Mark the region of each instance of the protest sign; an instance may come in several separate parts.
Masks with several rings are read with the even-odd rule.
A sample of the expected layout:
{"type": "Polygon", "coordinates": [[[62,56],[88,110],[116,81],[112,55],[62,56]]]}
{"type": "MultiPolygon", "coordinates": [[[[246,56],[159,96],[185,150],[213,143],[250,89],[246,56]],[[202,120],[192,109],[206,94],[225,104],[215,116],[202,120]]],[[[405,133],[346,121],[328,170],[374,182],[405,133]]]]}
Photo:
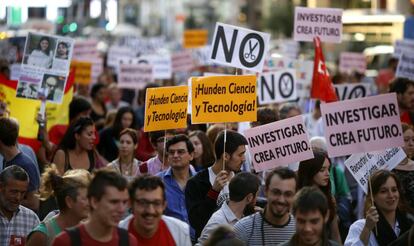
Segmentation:
{"type": "Polygon", "coordinates": [[[328,8],[317,8],[295,7],[294,28],[294,41],[303,41],[312,42],[314,37],[319,37],[322,42],[339,43],[341,42],[342,34],[342,9],[328,8]]]}
{"type": "Polygon", "coordinates": [[[191,86],[192,116],[192,123],[209,123],[232,122],[255,121],[257,117],[256,112],[256,76],[250,75],[246,75],[244,76],[223,76],[201,77],[195,77],[191,79],[191,86]]]}
{"type": "Polygon", "coordinates": [[[136,52],[130,48],[129,47],[121,46],[111,46],[108,51],[107,60],[107,65],[112,67],[116,70],[114,71],[119,71],[119,60],[125,58],[132,58],[136,57],[136,52]]]}
{"type": "Polygon", "coordinates": [[[361,98],[369,96],[373,94],[372,91],[372,85],[367,83],[347,83],[345,84],[340,84],[334,85],[334,86],[337,96],[341,101],[351,99],[361,98]]]}
{"type": "Polygon", "coordinates": [[[194,62],[191,51],[189,50],[184,50],[182,51],[173,53],[172,56],[171,61],[172,59],[172,68],[173,72],[186,72],[191,71],[194,67],[194,62]]]}
{"type": "Polygon", "coordinates": [[[394,50],[393,57],[398,58],[400,58],[401,54],[409,53],[413,53],[414,47],[414,40],[406,39],[402,39],[404,40],[397,40],[394,45],[394,50]]]}
{"type": "Polygon", "coordinates": [[[248,70],[256,72],[262,72],[264,60],[269,47],[270,34],[259,32],[244,28],[228,25],[221,23],[216,23],[216,25],[210,57],[213,62],[224,65],[229,65],[234,67],[248,70]]]}
{"type": "Polygon", "coordinates": [[[152,66],[153,70],[153,79],[171,79],[172,75],[172,67],[171,56],[169,55],[144,55],[146,56],[141,56],[137,59],[137,63],[144,63],[152,66]]]}
{"type": "Polygon", "coordinates": [[[334,157],[339,156],[357,153],[375,151],[404,145],[402,134],[401,123],[399,114],[399,110],[395,93],[390,93],[381,95],[343,101],[321,104],[322,118],[325,130],[325,138],[327,139],[328,153],[330,157],[334,157]]]}
{"type": "Polygon", "coordinates": [[[192,51],[193,58],[195,62],[196,66],[208,66],[213,64],[211,60],[210,62],[210,56],[211,46],[209,45],[203,47],[194,49],[192,51]]]}
{"type": "Polygon", "coordinates": [[[351,52],[342,52],[340,55],[339,71],[343,73],[346,73],[350,74],[355,71],[364,74],[366,70],[367,65],[365,56],[361,53],[351,52]]]}
{"type": "Polygon", "coordinates": [[[295,70],[291,69],[285,69],[285,70],[263,73],[258,77],[258,99],[259,105],[262,105],[272,103],[276,103],[283,102],[291,100],[295,100],[297,98],[296,91],[296,74],[295,70]]]}
{"type": "Polygon", "coordinates": [[[91,62],[75,61],[76,60],[72,61],[71,66],[75,68],[75,83],[86,85],[90,84],[91,82],[92,76],[92,64],[91,62]]]}
{"type": "Polygon", "coordinates": [[[19,81],[16,93],[16,97],[31,99],[38,99],[38,92],[48,90],[47,100],[56,103],[61,103],[70,65],[73,49],[73,45],[74,41],[70,38],[45,34],[33,33],[29,32],[26,41],[23,62],[21,67],[19,81]]]}
{"type": "Polygon", "coordinates": [[[187,113],[189,86],[175,86],[173,87],[148,88],[146,92],[145,117],[144,130],[145,132],[162,130],[183,128],[187,128],[187,113]]]}
{"type": "Polygon", "coordinates": [[[286,166],[289,164],[309,159],[314,157],[308,137],[307,131],[302,116],[294,117],[268,124],[246,130],[244,133],[248,141],[249,150],[252,157],[253,165],[256,172],[268,170],[280,166],[286,166]]]}
{"type": "Polygon", "coordinates": [[[366,194],[367,194],[368,188],[369,177],[374,171],[383,169],[388,170],[392,170],[406,158],[406,154],[402,148],[396,147],[397,148],[392,148],[381,151],[379,151],[368,153],[353,154],[351,157],[346,160],[344,164],[366,194]]]}
{"type": "Polygon", "coordinates": [[[139,56],[157,53],[158,50],[163,48],[166,47],[165,39],[166,38],[162,36],[146,38],[133,36],[132,35],[130,36],[123,36],[118,39],[116,43],[116,46],[127,47],[132,51],[133,51],[133,56],[139,56]]]}
{"type": "Polygon", "coordinates": [[[10,80],[18,80],[20,76],[21,64],[18,64],[14,63],[16,64],[11,64],[10,67],[10,80]]]}
{"type": "Polygon", "coordinates": [[[299,42],[292,40],[282,40],[280,44],[280,49],[283,55],[288,58],[296,59],[299,53],[300,49],[299,42]]]}
{"type": "Polygon", "coordinates": [[[406,78],[412,80],[414,80],[414,50],[411,50],[411,52],[402,53],[399,59],[397,68],[396,73],[396,77],[406,78]]]}
{"type": "Polygon", "coordinates": [[[76,40],[75,45],[74,43],[73,58],[75,60],[82,60],[86,57],[99,57],[99,52],[97,48],[98,42],[99,41],[95,40],[89,39],[91,40],[76,40]]]}
{"type": "Polygon", "coordinates": [[[118,87],[121,88],[126,88],[141,89],[145,87],[147,83],[153,82],[153,71],[151,65],[143,64],[119,64],[118,87]]]}
{"type": "Polygon", "coordinates": [[[191,30],[186,30],[184,31],[183,40],[183,47],[186,48],[198,48],[207,45],[208,39],[208,30],[206,29],[193,29],[191,30]]]}

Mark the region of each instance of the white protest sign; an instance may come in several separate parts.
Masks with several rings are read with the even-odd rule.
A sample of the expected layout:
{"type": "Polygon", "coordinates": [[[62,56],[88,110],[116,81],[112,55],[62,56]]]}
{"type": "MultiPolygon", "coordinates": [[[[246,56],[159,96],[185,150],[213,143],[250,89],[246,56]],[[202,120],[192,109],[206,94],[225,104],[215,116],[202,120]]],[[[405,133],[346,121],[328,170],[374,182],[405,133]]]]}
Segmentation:
{"type": "Polygon", "coordinates": [[[341,52],[340,56],[339,71],[343,73],[351,73],[354,71],[356,71],[363,74],[366,71],[367,65],[366,59],[364,54],[360,53],[352,52],[341,52]]]}
{"type": "Polygon", "coordinates": [[[342,9],[328,8],[317,8],[295,7],[294,28],[294,41],[305,41],[312,42],[314,37],[318,36],[321,40],[321,42],[340,43],[342,36],[342,9]]]}
{"type": "Polygon", "coordinates": [[[228,25],[221,23],[216,23],[216,26],[213,41],[210,58],[214,62],[219,64],[226,65],[257,72],[262,72],[263,68],[263,64],[269,47],[270,34],[259,32],[244,28],[228,25]]]}
{"type": "Polygon", "coordinates": [[[283,40],[280,45],[280,49],[282,53],[285,57],[296,59],[299,53],[300,49],[299,42],[292,40],[283,40]]]}
{"type": "Polygon", "coordinates": [[[193,53],[192,51],[193,58],[197,66],[208,66],[213,64],[210,60],[210,55],[211,47],[212,46],[208,45],[200,48],[192,49],[193,53]]]}
{"type": "Polygon", "coordinates": [[[401,54],[407,53],[408,52],[412,53],[414,49],[414,40],[406,39],[402,40],[397,40],[394,45],[394,50],[393,57],[400,58],[401,54]]]}
{"type": "Polygon", "coordinates": [[[146,84],[153,81],[152,73],[153,74],[151,65],[143,64],[119,64],[118,87],[121,88],[129,88],[140,89],[144,88],[146,84]]]}
{"type": "Polygon", "coordinates": [[[402,148],[397,147],[381,151],[366,153],[354,154],[344,162],[346,167],[367,195],[368,187],[369,177],[374,171],[383,169],[390,170],[394,169],[398,164],[406,158],[406,154],[402,148]]]}
{"type": "Polygon", "coordinates": [[[10,80],[18,80],[20,76],[21,66],[21,64],[17,63],[15,63],[10,65],[10,80]]]}
{"type": "Polygon", "coordinates": [[[172,56],[171,61],[172,59],[172,68],[173,72],[186,72],[191,71],[194,67],[194,62],[191,51],[189,50],[184,50],[182,51],[173,53],[172,56]]]}
{"type": "Polygon", "coordinates": [[[369,96],[373,94],[372,91],[372,85],[371,85],[367,83],[348,83],[344,84],[338,84],[334,85],[334,86],[337,96],[341,101],[351,99],[361,98],[369,96]]]}
{"type": "Polygon", "coordinates": [[[172,76],[172,65],[171,56],[169,55],[145,55],[147,56],[142,56],[138,58],[138,63],[145,63],[151,65],[153,68],[153,78],[156,79],[170,79],[172,76]]]}
{"type": "Polygon", "coordinates": [[[402,53],[398,62],[398,64],[396,72],[396,77],[406,78],[412,80],[414,80],[414,50],[413,50],[409,53],[402,53]]]}
{"type": "Polygon", "coordinates": [[[107,61],[107,65],[112,67],[116,70],[114,71],[118,71],[119,60],[125,58],[132,58],[136,57],[136,55],[134,51],[130,48],[129,47],[117,46],[111,46],[108,51],[107,61]]]}
{"type": "Polygon", "coordinates": [[[78,60],[83,60],[87,57],[99,57],[99,52],[97,48],[98,40],[94,40],[90,39],[92,40],[76,40],[74,47],[73,55],[73,59],[78,60]]]}
{"type": "Polygon", "coordinates": [[[325,138],[327,139],[328,153],[330,157],[333,157],[365,152],[375,151],[404,145],[402,134],[401,124],[397,100],[395,92],[381,95],[343,101],[321,104],[321,108],[325,132],[325,138]]]}
{"type": "Polygon", "coordinates": [[[302,116],[298,116],[253,128],[246,130],[244,133],[248,141],[249,150],[252,157],[253,165],[257,172],[266,170],[281,166],[286,166],[289,164],[300,161],[309,159],[314,157],[308,137],[307,131],[302,116]]]}
{"type": "Polygon", "coordinates": [[[287,69],[285,70],[263,73],[258,78],[258,95],[259,99],[258,101],[261,106],[265,104],[283,102],[291,100],[295,100],[297,98],[296,91],[296,74],[295,70],[291,69],[287,69]]]}

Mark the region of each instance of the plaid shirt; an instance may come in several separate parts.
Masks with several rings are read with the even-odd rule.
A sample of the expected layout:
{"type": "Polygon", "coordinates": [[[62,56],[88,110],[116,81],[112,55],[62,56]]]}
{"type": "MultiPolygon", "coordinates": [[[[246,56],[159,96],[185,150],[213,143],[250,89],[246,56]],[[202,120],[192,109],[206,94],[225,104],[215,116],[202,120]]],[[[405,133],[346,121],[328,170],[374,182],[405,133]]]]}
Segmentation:
{"type": "Polygon", "coordinates": [[[10,243],[10,239],[12,235],[16,237],[21,237],[25,238],[40,222],[37,215],[31,210],[20,205],[18,209],[11,219],[10,221],[0,212],[0,246],[8,246],[10,243]]]}

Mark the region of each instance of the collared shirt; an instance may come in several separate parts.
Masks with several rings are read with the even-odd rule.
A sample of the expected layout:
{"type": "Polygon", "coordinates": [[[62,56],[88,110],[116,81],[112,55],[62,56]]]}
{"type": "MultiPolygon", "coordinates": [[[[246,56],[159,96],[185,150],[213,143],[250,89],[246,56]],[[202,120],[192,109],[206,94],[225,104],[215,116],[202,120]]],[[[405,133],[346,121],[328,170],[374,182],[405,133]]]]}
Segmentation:
{"type": "MultiPolygon", "coordinates": [[[[364,244],[360,239],[360,235],[365,225],[366,220],[365,219],[361,219],[356,221],[350,226],[349,232],[344,243],[344,246],[364,246],[364,244]]],[[[371,231],[369,235],[368,244],[370,246],[377,246],[379,245],[373,232],[371,231]]],[[[392,227],[397,237],[399,236],[401,231],[399,225],[399,223],[396,219],[396,224],[392,227]]]]}
{"type": "Polygon", "coordinates": [[[198,244],[196,245],[203,245],[214,229],[220,225],[227,224],[232,226],[238,222],[239,220],[230,208],[226,202],[224,202],[220,209],[215,212],[211,217],[204,228],[198,240],[198,244]]]}
{"type": "Polygon", "coordinates": [[[158,155],[156,156],[151,158],[146,161],[148,170],[148,173],[152,175],[156,175],[160,172],[162,171],[163,166],[162,159],[161,161],[158,155]]]}
{"type": "Polygon", "coordinates": [[[26,239],[26,237],[40,222],[36,214],[31,210],[20,205],[18,209],[14,214],[10,221],[0,212],[0,246],[6,246],[10,245],[10,240],[12,237],[16,240],[26,239]]]}

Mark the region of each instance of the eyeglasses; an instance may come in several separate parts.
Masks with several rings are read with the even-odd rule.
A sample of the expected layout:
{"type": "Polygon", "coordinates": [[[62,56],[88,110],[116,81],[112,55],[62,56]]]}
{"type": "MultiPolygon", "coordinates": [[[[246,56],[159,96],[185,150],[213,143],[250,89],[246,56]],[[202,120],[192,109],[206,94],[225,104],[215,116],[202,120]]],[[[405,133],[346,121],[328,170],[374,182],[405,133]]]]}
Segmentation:
{"type": "Polygon", "coordinates": [[[163,207],[164,203],[164,201],[160,200],[151,201],[144,199],[135,199],[136,204],[140,207],[145,208],[149,208],[152,204],[155,209],[159,209],[163,207]]]}
{"type": "Polygon", "coordinates": [[[168,138],[162,137],[158,138],[156,141],[157,143],[161,143],[165,141],[166,140],[167,141],[171,138],[166,137],[168,138]]]}
{"type": "Polygon", "coordinates": [[[182,155],[188,152],[186,151],[188,150],[180,149],[174,150],[170,149],[169,151],[168,149],[168,155],[169,155],[173,156],[176,152],[178,155],[182,155]]]}

